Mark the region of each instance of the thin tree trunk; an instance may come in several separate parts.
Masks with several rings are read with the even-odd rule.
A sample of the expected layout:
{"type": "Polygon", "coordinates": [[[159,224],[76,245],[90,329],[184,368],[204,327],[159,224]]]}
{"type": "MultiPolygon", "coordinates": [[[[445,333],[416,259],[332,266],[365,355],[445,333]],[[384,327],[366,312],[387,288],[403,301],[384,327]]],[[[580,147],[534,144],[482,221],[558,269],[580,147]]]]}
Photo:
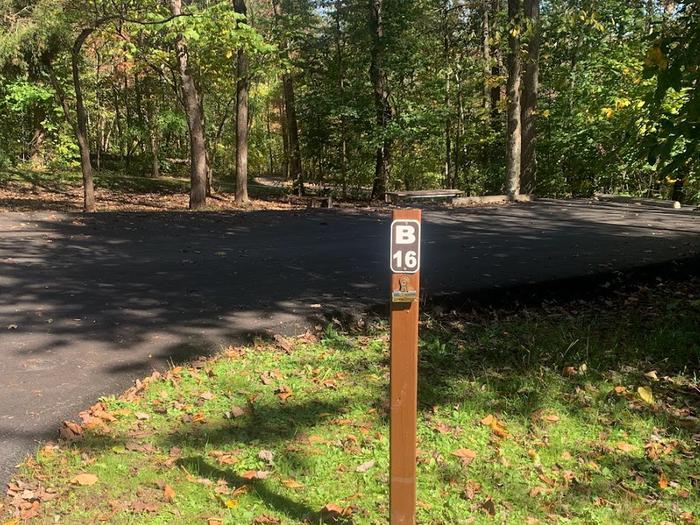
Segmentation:
{"type": "Polygon", "coordinates": [[[463,160],[462,143],[462,138],[464,122],[464,109],[461,77],[459,73],[456,74],[457,92],[457,121],[455,143],[455,168],[454,166],[455,183],[458,184],[460,180],[460,175],[462,171],[463,160]]]}
{"type": "Polygon", "coordinates": [[[528,28],[530,30],[527,48],[527,56],[523,78],[523,91],[521,115],[522,125],[522,150],[521,183],[525,193],[533,193],[536,185],[537,173],[536,143],[537,139],[537,112],[539,73],[539,59],[540,39],[539,16],[540,7],[539,0],[524,0],[524,13],[528,28]]]}
{"type": "MultiPolygon", "coordinates": [[[[502,63],[502,54],[498,48],[498,46],[494,46],[491,50],[491,80],[490,95],[491,125],[495,131],[501,131],[501,121],[499,117],[499,106],[501,101],[502,91],[502,85],[495,80],[501,75],[502,63]]],[[[490,20],[496,20],[500,7],[500,0],[492,0],[492,7],[490,20]]]]}
{"type": "Polygon", "coordinates": [[[274,158],[272,144],[271,120],[270,109],[270,101],[268,97],[266,100],[266,128],[267,136],[268,164],[268,176],[271,177],[273,176],[274,166],[274,158]]]}
{"type": "Polygon", "coordinates": [[[96,208],[94,190],[93,173],[90,155],[90,151],[88,129],[88,117],[84,102],[80,73],[80,59],[81,49],[86,40],[95,29],[94,26],[83,30],[74,43],[71,54],[71,60],[72,76],[76,100],[76,121],[74,129],[79,148],[81,163],[81,168],[83,179],[84,200],[83,207],[85,212],[94,212],[96,208]]]}
{"type": "Polygon", "coordinates": [[[393,115],[388,93],[386,75],[384,68],[384,34],[383,11],[383,0],[370,0],[370,28],[373,40],[371,54],[370,76],[373,85],[377,127],[381,136],[380,143],[377,147],[376,153],[375,174],[371,197],[375,199],[380,198],[385,194],[388,184],[388,177],[391,165],[391,142],[387,135],[387,126],[393,115]]]}
{"type": "Polygon", "coordinates": [[[507,154],[506,158],[507,178],[506,184],[508,197],[513,201],[520,191],[521,153],[521,103],[520,99],[521,67],[519,30],[520,20],[520,0],[508,0],[508,35],[509,50],[508,57],[508,78],[507,85],[508,105],[507,118],[508,122],[507,133],[507,154]]]}
{"type": "MultiPolygon", "coordinates": [[[[286,122],[288,163],[289,175],[293,182],[293,191],[300,196],[305,193],[301,154],[299,142],[298,123],[296,113],[296,108],[293,76],[291,72],[285,72],[282,76],[282,93],[284,104],[286,122]]],[[[273,9],[276,23],[282,16],[282,9],[279,0],[272,0],[273,9]]],[[[283,46],[287,51],[287,55],[289,58],[289,42],[283,42],[283,46]]]]}
{"type": "Polygon", "coordinates": [[[281,127],[283,147],[282,168],[282,173],[284,181],[288,181],[290,177],[290,165],[289,142],[289,133],[287,127],[287,116],[284,99],[284,93],[279,102],[279,114],[281,127]]]}
{"type": "MultiPolygon", "coordinates": [[[[206,205],[207,185],[207,163],[203,115],[201,97],[189,67],[189,55],[186,43],[182,35],[178,35],[176,42],[176,48],[179,71],[181,79],[185,113],[187,118],[190,141],[191,175],[191,184],[189,209],[198,209],[206,205]]],[[[173,16],[180,16],[182,11],[182,0],[170,0],[171,11],[173,16]]]]}
{"type": "Polygon", "coordinates": [[[283,82],[283,89],[285,104],[286,121],[288,134],[289,160],[290,176],[293,182],[293,192],[300,196],[304,194],[304,181],[299,141],[298,128],[293,80],[291,73],[285,73],[282,78],[283,82]]]}
{"type": "Polygon", "coordinates": [[[490,79],[492,72],[491,43],[490,11],[491,7],[491,0],[484,0],[482,23],[483,49],[484,99],[484,108],[487,114],[490,113],[492,105],[490,79]]]}
{"type": "MultiPolygon", "coordinates": [[[[339,98],[342,104],[345,104],[345,73],[343,49],[341,37],[342,33],[340,11],[342,4],[341,0],[335,0],[335,15],[336,59],[338,71],[338,84],[339,98]]],[[[340,150],[340,165],[342,192],[343,199],[347,196],[347,130],[345,113],[340,116],[340,133],[341,137],[340,150]]]]}
{"type": "MultiPolygon", "coordinates": [[[[444,184],[446,188],[452,188],[454,184],[452,176],[452,143],[451,130],[452,126],[451,117],[451,81],[449,69],[450,61],[450,41],[448,29],[448,22],[446,17],[444,23],[443,47],[444,59],[444,64],[446,72],[445,85],[445,94],[444,101],[446,114],[444,126],[445,140],[444,175],[444,184]]],[[[445,9],[448,7],[445,4],[445,9]]]]}
{"type": "MultiPolygon", "coordinates": [[[[248,58],[245,49],[239,49],[237,53],[237,59],[238,79],[236,89],[237,96],[236,145],[236,181],[235,200],[237,204],[244,204],[249,201],[248,190],[248,117],[249,110],[248,99],[248,58]]],[[[234,7],[236,12],[245,16],[247,12],[245,0],[234,0],[234,7]]]]}

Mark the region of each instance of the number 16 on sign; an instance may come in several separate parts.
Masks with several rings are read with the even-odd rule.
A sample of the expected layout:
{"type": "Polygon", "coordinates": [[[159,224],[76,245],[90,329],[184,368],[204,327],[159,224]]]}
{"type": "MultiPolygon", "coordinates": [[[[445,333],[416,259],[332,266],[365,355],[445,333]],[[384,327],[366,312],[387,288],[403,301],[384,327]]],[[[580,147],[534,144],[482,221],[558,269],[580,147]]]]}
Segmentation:
{"type": "Polygon", "coordinates": [[[421,210],[394,210],[391,228],[390,257],[391,285],[391,376],[390,481],[390,525],[414,525],[416,501],[416,433],[417,411],[417,362],[421,250],[421,210]]]}

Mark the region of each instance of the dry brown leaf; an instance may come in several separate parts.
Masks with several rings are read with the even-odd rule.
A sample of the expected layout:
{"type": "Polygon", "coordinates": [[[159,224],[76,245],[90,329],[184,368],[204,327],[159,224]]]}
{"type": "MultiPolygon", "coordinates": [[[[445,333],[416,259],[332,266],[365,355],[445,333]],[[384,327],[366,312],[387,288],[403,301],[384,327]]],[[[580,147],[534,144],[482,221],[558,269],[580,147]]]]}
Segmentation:
{"type": "Polygon", "coordinates": [[[288,387],[284,386],[280,386],[275,392],[279,398],[283,401],[285,401],[290,397],[294,394],[293,393],[292,390],[288,387]]]}
{"type": "Polygon", "coordinates": [[[166,484],[163,488],[163,494],[164,500],[168,503],[172,503],[175,499],[175,495],[176,495],[174,490],[170,485],[166,484]]]}
{"type": "Polygon", "coordinates": [[[661,472],[658,482],[659,487],[662,489],[667,489],[669,485],[669,481],[665,473],[661,472]]]}
{"type": "Polygon", "coordinates": [[[291,353],[293,349],[293,343],[288,339],[282,335],[276,334],[274,337],[275,342],[279,348],[280,348],[286,353],[291,353]]]}
{"type": "Polygon", "coordinates": [[[488,514],[491,516],[495,516],[496,512],[495,504],[494,503],[491,497],[490,497],[484,501],[481,505],[482,510],[483,510],[488,514]]]}
{"type": "Polygon", "coordinates": [[[465,448],[461,448],[452,452],[451,454],[459,458],[463,466],[468,466],[477,456],[476,452],[470,449],[465,448]]]}
{"type": "Polygon", "coordinates": [[[59,432],[60,437],[65,440],[74,441],[82,439],[83,435],[83,431],[82,427],[78,424],[71,421],[64,421],[62,426],[59,432]]]}
{"type": "Polygon", "coordinates": [[[286,487],[292,489],[297,489],[302,488],[305,486],[303,484],[293,479],[286,479],[288,480],[283,480],[281,483],[286,487]]]}
{"type": "Polygon", "coordinates": [[[96,475],[85,473],[81,473],[72,478],[71,483],[75,485],[84,486],[91,486],[95,484],[99,479],[96,475]]]}
{"type": "Polygon", "coordinates": [[[263,480],[268,478],[271,472],[267,471],[262,471],[258,470],[258,471],[251,470],[244,472],[241,476],[242,478],[248,480],[263,480]]]}
{"type": "Polygon", "coordinates": [[[352,507],[343,507],[333,503],[329,503],[321,509],[321,515],[326,518],[333,518],[346,517],[352,515],[352,507]]]}
{"type": "Polygon", "coordinates": [[[503,423],[501,423],[494,415],[490,414],[483,418],[480,422],[482,425],[490,427],[492,433],[499,437],[504,438],[508,437],[508,433],[503,423]]]}
{"type": "Polygon", "coordinates": [[[371,468],[375,466],[376,462],[375,460],[370,460],[358,466],[355,470],[359,473],[364,473],[371,469],[371,468]]]}
{"type": "Polygon", "coordinates": [[[624,442],[619,442],[616,444],[616,448],[621,451],[625,452],[629,452],[635,449],[635,446],[631,444],[624,442]]]}
{"type": "Polygon", "coordinates": [[[281,523],[280,519],[266,514],[258,516],[252,521],[252,525],[276,525],[281,523]]]}
{"type": "Polygon", "coordinates": [[[469,480],[466,485],[464,492],[465,496],[468,500],[472,500],[475,496],[481,490],[481,486],[477,481],[469,480]]]}
{"type": "Polygon", "coordinates": [[[273,462],[274,458],[274,454],[272,451],[266,450],[261,450],[258,454],[258,458],[271,464],[273,462]]]}
{"type": "Polygon", "coordinates": [[[229,412],[227,412],[226,417],[230,418],[228,419],[241,417],[247,414],[248,414],[248,412],[247,408],[242,407],[238,406],[233,406],[229,412]]]}

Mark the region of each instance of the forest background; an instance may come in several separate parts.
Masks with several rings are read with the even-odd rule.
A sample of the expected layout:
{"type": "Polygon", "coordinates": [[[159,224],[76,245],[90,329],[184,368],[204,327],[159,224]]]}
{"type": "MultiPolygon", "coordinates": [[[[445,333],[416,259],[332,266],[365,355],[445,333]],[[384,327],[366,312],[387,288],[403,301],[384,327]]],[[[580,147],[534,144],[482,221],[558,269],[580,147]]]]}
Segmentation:
{"type": "Polygon", "coordinates": [[[110,171],[137,177],[189,176],[191,209],[203,207],[208,196],[230,188],[240,203],[248,200],[247,183],[256,176],[285,179],[298,194],[312,185],[347,198],[380,198],[389,189],[460,188],[469,195],[530,193],[555,197],[586,197],[599,192],[670,198],[690,203],[700,199],[700,24],[700,5],[697,1],[613,0],[286,0],[0,0],[0,166],[47,171],[81,168],[86,211],[95,209],[93,172],[110,171]]]}

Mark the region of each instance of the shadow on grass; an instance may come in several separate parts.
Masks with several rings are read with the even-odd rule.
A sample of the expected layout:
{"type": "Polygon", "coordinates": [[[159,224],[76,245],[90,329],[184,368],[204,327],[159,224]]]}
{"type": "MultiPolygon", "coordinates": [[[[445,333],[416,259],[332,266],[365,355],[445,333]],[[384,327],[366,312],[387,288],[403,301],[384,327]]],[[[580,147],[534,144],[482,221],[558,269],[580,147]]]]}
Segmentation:
{"type": "Polygon", "coordinates": [[[192,456],[178,460],[177,464],[192,473],[215,482],[222,479],[230,485],[235,487],[246,486],[253,490],[256,494],[267,507],[285,515],[289,518],[302,522],[321,524],[350,525],[353,521],[340,516],[335,516],[321,511],[317,511],[303,504],[270,490],[263,480],[246,479],[230,471],[213,466],[200,456],[192,456]]]}

